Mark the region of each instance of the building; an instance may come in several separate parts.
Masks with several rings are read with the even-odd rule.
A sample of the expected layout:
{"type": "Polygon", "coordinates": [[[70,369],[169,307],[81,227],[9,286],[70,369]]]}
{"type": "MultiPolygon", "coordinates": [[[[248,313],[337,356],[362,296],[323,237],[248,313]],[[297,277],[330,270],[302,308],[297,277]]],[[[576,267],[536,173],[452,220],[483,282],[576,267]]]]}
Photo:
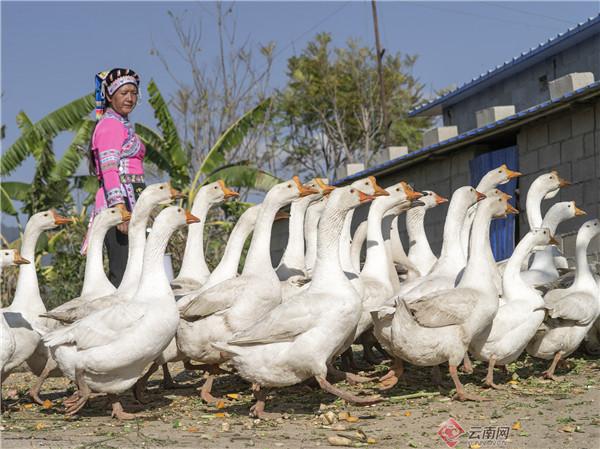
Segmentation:
{"type": "MultiPolygon", "coordinates": [[[[336,181],[335,185],[344,185],[366,176],[375,175],[381,185],[387,186],[405,179],[417,189],[433,190],[447,197],[458,187],[469,184],[475,185],[486,167],[493,168],[504,162],[512,169],[525,173],[512,187],[517,208],[525,212],[525,196],[532,181],[539,175],[554,169],[573,183],[553,199],[542,202],[543,214],[554,202],[574,200],[589,215],[572,219],[559,225],[558,234],[562,237],[563,252],[573,257],[576,231],[585,220],[600,216],[600,14],[486,72],[446,94],[412,110],[410,116],[439,116],[443,125],[425,132],[421,149],[396,147],[385,153],[391,158],[367,169],[351,172],[336,181]]],[[[447,207],[438,207],[427,213],[426,228],[434,252],[439,252],[447,207]]],[[[512,244],[529,231],[525,213],[521,213],[513,224],[494,231],[511,233],[503,255],[496,254],[497,258],[507,257],[512,251],[512,244]]],[[[597,240],[591,249],[600,262],[600,244],[597,240]]],[[[357,222],[365,218],[366,209],[354,215],[357,222]]]]}

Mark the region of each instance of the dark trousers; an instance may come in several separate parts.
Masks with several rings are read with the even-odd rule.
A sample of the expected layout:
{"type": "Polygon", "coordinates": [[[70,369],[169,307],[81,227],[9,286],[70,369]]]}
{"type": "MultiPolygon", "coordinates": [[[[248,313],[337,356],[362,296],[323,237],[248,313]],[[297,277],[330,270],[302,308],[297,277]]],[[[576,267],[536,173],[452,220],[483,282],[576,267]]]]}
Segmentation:
{"type": "MultiPolygon", "coordinates": [[[[106,234],[104,242],[107,252],[109,266],[108,279],[115,287],[119,286],[122,280],[126,268],[128,256],[128,235],[121,233],[116,227],[112,227],[106,234]]],[[[133,183],[135,198],[137,199],[145,187],[145,184],[133,183]]],[[[126,197],[125,199],[127,209],[131,212],[132,208],[126,197]]]]}
{"type": "Polygon", "coordinates": [[[117,288],[120,284],[125,271],[128,257],[128,235],[121,233],[116,227],[112,227],[106,234],[104,242],[107,252],[109,269],[108,276],[109,281],[117,288]]]}

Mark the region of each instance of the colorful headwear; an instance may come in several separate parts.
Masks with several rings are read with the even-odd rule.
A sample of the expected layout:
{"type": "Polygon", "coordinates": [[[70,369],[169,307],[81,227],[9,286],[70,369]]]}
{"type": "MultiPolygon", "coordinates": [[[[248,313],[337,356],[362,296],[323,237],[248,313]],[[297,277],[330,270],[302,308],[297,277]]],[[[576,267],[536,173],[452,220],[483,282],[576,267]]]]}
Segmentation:
{"type": "Polygon", "coordinates": [[[107,105],[107,96],[112,96],[121,86],[128,84],[134,84],[139,87],[140,80],[138,75],[131,69],[116,68],[109,71],[99,72],[95,77],[95,81],[96,87],[95,91],[96,107],[96,119],[99,120],[105,112],[107,105]]]}

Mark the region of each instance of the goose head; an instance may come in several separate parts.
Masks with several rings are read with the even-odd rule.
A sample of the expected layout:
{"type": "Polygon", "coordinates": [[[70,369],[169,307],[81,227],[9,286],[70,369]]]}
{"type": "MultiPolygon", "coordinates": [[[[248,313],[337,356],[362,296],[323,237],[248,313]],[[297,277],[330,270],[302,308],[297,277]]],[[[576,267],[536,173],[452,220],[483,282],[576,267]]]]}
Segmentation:
{"type": "Polygon", "coordinates": [[[69,224],[73,222],[73,218],[67,218],[60,215],[55,211],[53,209],[37,213],[31,216],[27,224],[28,228],[30,225],[43,231],[50,230],[55,228],[60,225],[69,224]]]}
{"type": "Polygon", "coordinates": [[[600,219],[594,219],[585,222],[581,227],[578,232],[577,239],[579,243],[580,238],[584,242],[588,242],[595,238],[596,236],[600,235],[600,219]]]}
{"type": "Polygon", "coordinates": [[[303,187],[313,190],[315,193],[301,195],[296,201],[303,201],[307,205],[312,203],[316,201],[325,195],[330,193],[334,188],[329,186],[323,182],[320,178],[313,178],[313,179],[303,184],[303,187]]]}
{"type": "Polygon", "coordinates": [[[98,230],[102,230],[104,232],[113,227],[119,224],[130,221],[131,215],[127,210],[123,204],[119,204],[114,207],[104,209],[94,218],[93,225],[94,229],[98,230]]]}
{"type": "Polygon", "coordinates": [[[352,183],[351,186],[357,189],[368,195],[379,196],[386,196],[390,194],[379,185],[378,185],[374,176],[368,176],[370,177],[360,179],[352,183]]]}
{"type": "Polygon", "coordinates": [[[557,241],[552,234],[551,229],[543,227],[545,228],[538,228],[531,230],[528,234],[528,238],[530,238],[533,249],[533,251],[543,250],[546,246],[551,245],[558,245],[557,241]]]}
{"type": "Polygon", "coordinates": [[[274,201],[280,208],[292,202],[296,199],[319,193],[319,191],[302,184],[298,176],[294,176],[292,179],[276,185],[271,188],[265,197],[265,201],[274,201]]]}
{"type": "Polygon", "coordinates": [[[485,198],[481,203],[481,207],[489,207],[491,211],[493,218],[504,218],[510,214],[517,214],[520,212],[510,204],[509,200],[513,197],[500,191],[501,195],[496,195],[485,198]]]}
{"type": "Polygon", "coordinates": [[[554,170],[549,173],[543,174],[534,180],[530,187],[528,195],[533,193],[542,195],[544,199],[549,199],[554,198],[562,187],[570,186],[568,185],[572,184],[559,176],[558,171],[554,170]]]}
{"type": "Polygon", "coordinates": [[[335,191],[335,187],[328,185],[328,180],[325,178],[314,178],[314,181],[317,185],[317,189],[321,192],[323,196],[329,195],[334,189],[335,191]]]}
{"type": "MultiPolygon", "coordinates": [[[[388,210],[397,206],[401,206],[403,210],[406,210],[424,195],[420,192],[417,192],[407,183],[404,180],[385,189],[389,196],[382,196],[377,198],[374,204],[380,204],[388,210]]],[[[421,205],[424,203],[420,203],[417,205],[421,205]]]]}
{"type": "Polygon", "coordinates": [[[31,262],[21,256],[18,250],[14,249],[2,249],[0,252],[0,267],[4,267],[12,265],[28,264],[31,262]]]}
{"type": "Polygon", "coordinates": [[[576,206],[575,201],[569,201],[565,202],[560,202],[552,205],[544,217],[543,222],[543,226],[548,227],[553,232],[555,231],[557,226],[562,222],[574,217],[586,215],[586,212],[576,206]]]}
{"type": "Polygon", "coordinates": [[[347,212],[357,207],[362,204],[365,204],[372,201],[377,197],[374,195],[368,194],[350,185],[335,189],[329,196],[328,203],[328,208],[332,207],[342,212],[347,212]]]}
{"type": "Polygon", "coordinates": [[[437,194],[436,192],[428,190],[422,190],[423,196],[418,200],[423,203],[425,210],[428,210],[442,204],[448,202],[448,199],[437,194]]]}
{"type": "Polygon", "coordinates": [[[157,215],[152,228],[152,232],[156,232],[158,230],[170,234],[180,227],[200,222],[200,219],[184,209],[184,208],[177,206],[170,206],[165,208],[157,215]]]}
{"type": "Polygon", "coordinates": [[[216,181],[205,185],[200,188],[198,197],[202,196],[210,204],[217,204],[222,202],[228,199],[238,197],[239,193],[236,192],[227,187],[225,183],[222,179],[216,181]]]}
{"type": "Polygon", "coordinates": [[[480,201],[484,200],[486,197],[486,195],[478,191],[474,187],[468,186],[464,186],[455,190],[452,196],[451,205],[460,210],[464,210],[466,214],[467,209],[475,204],[480,201]]]}
{"type": "Polygon", "coordinates": [[[144,189],[135,204],[147,202],[153,204],[158,204],[165,205],[169,204],[174,200],[184,198],[184,194],[171,186],[170,182],[163,182],[149,185],[144,189]]]}
{"type": "Polygon", "coordinates": [[[502,164],[501,166],[495,169],[489,171],[481,180],[478,186],[481,190],[488,190],[499,185],[506,184],[511,180],[516,178],[522,175],[520,172],[509,169],[506,164],[502,164]]]}

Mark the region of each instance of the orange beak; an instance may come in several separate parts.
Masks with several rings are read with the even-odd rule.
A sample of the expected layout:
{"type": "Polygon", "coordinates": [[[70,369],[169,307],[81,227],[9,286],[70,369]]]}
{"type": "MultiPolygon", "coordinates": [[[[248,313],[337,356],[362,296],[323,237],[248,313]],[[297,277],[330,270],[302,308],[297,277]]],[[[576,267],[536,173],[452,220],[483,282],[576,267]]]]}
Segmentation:
{"type": "Polygon", "coordinates": [[[377,195],[369,195],[359,190],[356,191],[358,191],[360,203],[364,203],[369,202],[375,199],[377,195]]]}
{"type": "Polygon", "coordinates": [[[18,265],[25,264],[30,264],[30,261],[26,259],[21,256],[18,250],[15,250],[14,257],[14,263],[18,265]]]}
{"type": "Polygon", "coordinates": [[[523,175],[521,174],[523,173],[516,171],[511,170],[505,165],[507,164],[503,164],[503,166],[502,166],[506,174],[508,179],[513,179],[523,175]]]}
{"type": "Polygon", "coordinates": [[[217,181],[219,185],[224,193],[224,198],[226,199],[239,196],[239,193],[232,190],[227,187],[222,179],[221,179],[217,181]]]}
{"type": "Polygon", "coordinates": [[[335,191],[335,187],[331,186],[330,186],[323,181],[323,179],[319,178],[315,178],[315,180],[317,184],[322,191],[324,196],[326,196],[330,194],[334,189],[335,191]]]}
{"type": "Polygon", "coordinates": [[[501,193],[501,198],[502,198],[507,201],[513,198],[512,197],[512,196],[506,193],[502,192],[501,193]]]}
{"type": "Polygon", "coordinates": [[[389,196],[389,192],[388,192],[380,186],[377,184],[376,179],[374,176],[369,176],[368,178],[370,181],[374,189],[374,196],[389,196]]]}
{"type": "Polygon", "coordinates": [[[422,197],[424,195],[420,192],[418,192],[414,191],[412,187],[407,183],[403,181],[401,184],[408,200],[410,201],[417,200],[417,199],[422,197]]]}
{"type": "Polygon", "coordinates": [[[571,185],[571,182],[568,181],[560,177],[557,171],[552,171],[552,173],[556,175],[559,181],[559,187],[565,187],[571,185]]]}
{"type": "Polygon", "coordinates": [[[130,219],[131,221],[131,212],[130,212],[126,209],[124,205],[120,204],[116,207],[118,207],[120,212],[121,212],[121,220],[123,223],[127,223],[130,219]]]}
{"type": "Polygon", "coordinates": [[[185,197],[185,195],[181,192],[171,186],[169,182],[169,187],[171,198],[172,199],[180,199],[185,197]]]}
{"type": "Polygon", "coordinates": [[[186,220],[186,224],[191,225],[189,224],[199,223],[201,220],[197,217],[193,215],[188,211],[187,210],[185,214],[186,220]]]}
{"type": "Polygon", "coordinates": [[[300,181],[299,177],[297,176],[293,176],[293,179],[297,186],[300,193],[301,198],[309,195],[321,193],[319,191],[303,185],[300,181]]]}
{"type": "Polygon", "coordinates": [[[505,212],[508,214],[517,214],[520,212],[515,208],[509,203],[508,202],[506,208],[505,212]]]}
{"type": "Polygon", "coordinates": [[[575,216],[582,216],[588,214],[583,210],[581,209],[576,206],[575,207],[575,216]]]}
{"type": "Polygon", "coordinates": [[[53,210],[51,212],[54,218],[55,225],[61,225],[73,223],[73,218],[70,218],[64,217],[58,214],[53,210]]]}
{"type": "Polygon", "coordinates": [[[476,201],[478,202],[486,198],[486,195],[478,191],[476,191],[476,201]]]}
{"type": "Polygon", "coordinates": [[[448,199],[439,195],[436,192],[434,195],[437,206],[438,205],[448,202],[448,199]]]}
{"type": "Polygon", "coordinates": [[[274,220],[275,221],[283,220],[288,219],[290,218],[290,214],[288,212],[281,210],[279,210],[276,214],[274,220]]]}
{"type": "Polygon", "coordinates": [[[556,239],[554,236],[550,236],[549,243],[550,245],[554,245],[559,246],[560,244],[556,239]]]}

